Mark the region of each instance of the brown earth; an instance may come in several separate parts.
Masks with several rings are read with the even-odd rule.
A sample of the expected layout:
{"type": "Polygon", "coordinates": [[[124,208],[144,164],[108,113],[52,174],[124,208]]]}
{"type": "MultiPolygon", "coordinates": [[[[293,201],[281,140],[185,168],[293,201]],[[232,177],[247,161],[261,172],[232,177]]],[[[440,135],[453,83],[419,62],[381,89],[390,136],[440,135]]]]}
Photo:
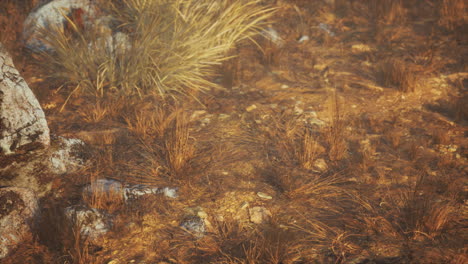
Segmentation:
{"type": "Polygon", "coordinates": [[[89,144],[93,165],[76,174],[56,181],[56,194],[42,200],[45,219],[50,220],[31,245],[23,245],[4,263],[18,263],[34,254],[43,260],[55,256],[55,263],[467,263],[467,180],[468,136],[467,123],[468,46],[466,2],[454,0],[403,1],[349,0],[323,1],[296,0],[266,1],[278,7],[271,24],[283,40],[281,45],[260,37],[254,43],[244,42],[231,52],[238,56],[219,67],[217,80],[225,89],[199,95],[198,100],[186,99],[164,103],[151,99],[116,99],[112,101],[76,96],[60,111],[67,94],[56,90],[62,84],[47,80],[22,46],[20,37],[21,23],[32,6],[28,1],[8,1],[0,2],[0,29],[11,34],[0,34],[0,40],[14,53],[16,65],[38,97],[45,111],[52,133],[80,138],[89,144]],[[115,216],[114,228],[100,245],[90,245],[68,229],[61,227],[60,208],[82,201],[80,188],[93,178],[107,177],[133,183],[145,183],[179,188],[179,198],[150,197],[129,205],[105,201],[92,205],[103,209],[111,208],[115,216]],[[187,216],[187,208],[202,207],[210,223],[207,234],[199,239],[178,226],[187,216]],[[249,208],[266,207],[272,215],[262,224],[252,224],[249,208]],[[272,197],[262,198],[258,191],[272,197]],[[299,42],[305,35],[310,40],[299,42]]]}

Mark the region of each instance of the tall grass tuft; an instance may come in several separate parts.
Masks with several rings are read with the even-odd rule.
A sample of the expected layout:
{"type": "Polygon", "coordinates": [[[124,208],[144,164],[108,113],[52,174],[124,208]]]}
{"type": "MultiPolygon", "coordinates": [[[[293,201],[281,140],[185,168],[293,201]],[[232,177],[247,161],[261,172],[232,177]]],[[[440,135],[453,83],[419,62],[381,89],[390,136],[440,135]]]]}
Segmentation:
{"type": "Polygon", "coordinates": [[[226,54],[236,43],[246,39],[250,39],[262,29],[266,19],[272,15],[274,9],[260,4],[260,0],[114,0],[100,2],[104,12],[110,14],[110,21],[103,23],[104,19],[95,22],[95,26],[79,27],[70,16],[65,18],[73,34],[62,29],[44,30],[44,41],[53,48],[53,52],[47,51],[42,53],[44,64],[49,70],[50,77],[57,78],[74,87],[69,94],[84,92],[89,95],[101,97],[114,93],[126,96],[133,95],[155,95],[163,97],[169,96],[174,97],[178,95],[193,96],[217,87],[210,79],[215,73],[214,67],[229,58],[226,54]],[[114,26],[109,28],[106,24],[114,26]]]}

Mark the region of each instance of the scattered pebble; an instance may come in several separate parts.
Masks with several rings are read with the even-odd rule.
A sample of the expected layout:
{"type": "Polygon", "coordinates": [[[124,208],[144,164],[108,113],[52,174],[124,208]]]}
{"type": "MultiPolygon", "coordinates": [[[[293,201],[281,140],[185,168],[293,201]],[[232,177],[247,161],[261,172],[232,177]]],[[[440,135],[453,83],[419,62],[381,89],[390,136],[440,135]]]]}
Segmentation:
{"type": "Polygon", "coordinates": [[[372,50],[373,49],[369,46],[365,44],[356,44],[352,45],[351,49],[353,53],[360,53],[371,52],[372,50]]]}
{"type": "Polygon", "coordinates": [[[250,112],[258,108],[257,107],[254,103],[253,105],[248,106],[246,109],[247,112],[250,112]]]}
{"type": "Polygon", "coordinates": [[[261,192],[257,192],[257,196],[258,196],[263,199],[270,200],[273,198],[273,197],[265,193],[261,192]]]}
{"type": "Polygon", "coordinates": [[[309,36],[305,35],[301,36],[298,40],[298,43],[302,43],[310,40],[309,36]]]}
{"type": "Polygon", "coordinates": [[[319,172],[325,172],[328,168],[328,166],[325,160],[323,159],[317,159],[316,161],[315,159],[314,166],[313,164],[315,170],[317,170],[319,172]]]}
{"type": "Polygon", "coordinates": [[[257,224],[261,224],[266,222],[270,219],[272,215],[270,211],[264,207],[261,207],[257,206],[249,209],[250,219],[251,222],[257,224]]]}
{"type": "Polygon", "coordinates": [[[319,26],[319,28],[327,33],[331,36],[334,37],[335,35],[335,33],[330,30],[330,26],[329,25],[324,23],[320,23],[319,26]]]}
{"type": "Polygon", "coordinates": [[[279,47],[283,46],[284,42],[280,35],[274,28],[270,27],[269,27],[262,31],[262,35],[268,39],[272,42],[279,47]]]}

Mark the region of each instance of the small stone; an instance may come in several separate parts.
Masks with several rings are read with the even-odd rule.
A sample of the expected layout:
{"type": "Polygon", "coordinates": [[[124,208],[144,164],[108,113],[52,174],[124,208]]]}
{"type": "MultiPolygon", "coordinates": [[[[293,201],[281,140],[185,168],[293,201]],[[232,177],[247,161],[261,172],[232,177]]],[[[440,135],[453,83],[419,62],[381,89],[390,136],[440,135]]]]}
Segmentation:
{"type": "Polygon", "coordinates": [[[246,109],[247,112],[250,112],[258,108],[257,107],[254,103],[253,105],[248,106],[246,109]]]}
{"type": "Polygon", "coordinates": [[[271,198],[273,197],[265,193],[261,192],[257,192],[257,196],[258,196],[263,199],[269,200],[273,199],[271,198]]]}
{"type": "Polygon", "coordinates": [[[112,223],[109,215],[99,211],[98,209],[85,207],[86,206],[71,206],[66,208],[65,209],[65,214],[69,221],[78,226],[80,226],[81,235],[88,237],[92,241],[103,235],[109,231],[112,223]]]}
{"type": "Polygon", "coordinates": [[[372,50],[373,49],[369,46],[365,44],[356,44],[352,45],[351,49],[353,53],[360,53],[371,52],[372,50]]]}
{"type": "Polygon", "coordinates": [[[314,163],[314,169],[320,172],[325,172],[328,168],[328,166],[325,160],[323,159],[317,159],[314,163]]]}
{"type": "Polygon", "coordinates": [[[231,117],[230,116],[229,114],[219,114],[218,119],[221,120],[225,120],[231,117]]]}
{"type": "Polygon", "coordinates": [[[204,110],[197,110],[195,111],[194,111],[190,117],[190,120],[194,121],[195,120],[204,115],[208,112],[204,110]]]}
{"type": "Polygon", "coordinates": [[[198,216],[189,216],[184,219],[180,225],[183,229],[197,237],[202,237],[206,231],[205,220],[198,216]]]}
{"type": "Polygon", "coordinates": [[[242,206],[240,207],[242,210],[247,208],[249,205],[249,203],[248,202],[244,202],[240,205],[242,206]]]}
{"type": "Polygon", "coordinates": [[[283,46],[284,42],[284,41],[280,36],[280,35],[274,28],[270,27],[268,27],[268,28],[262,31],[262,35],[268,39],[272,42],[279,47],[283,46]]]}
{"type": "Polygon", "coordinates": [[[261,207],[257,206],[256,207],[250,208],[249,212],[250,216],[250,221],[253,223],[257,224],[261,224],[267,222],[271,217],[271,212],[267,209],[265,207],[261,207]]]}
{"type": "Polygon", "coordinates": [[[299,115],[303,114],[304,110],[297,105],[295,105],[294,108],[294,113],[295,115],[299,115]]]}
{"type": "Polygon", "coordinates": [[[290,87],[288,85],[284,84],[283,85],[282,84],[280,88],[283,89],[287,89],[290,87]]]}
{"type": "Polygon", "coordinates": [[[305,35],[301,36],[298,40],[298,43],[302,43],[310,40],[309,36],[305,35]]]}

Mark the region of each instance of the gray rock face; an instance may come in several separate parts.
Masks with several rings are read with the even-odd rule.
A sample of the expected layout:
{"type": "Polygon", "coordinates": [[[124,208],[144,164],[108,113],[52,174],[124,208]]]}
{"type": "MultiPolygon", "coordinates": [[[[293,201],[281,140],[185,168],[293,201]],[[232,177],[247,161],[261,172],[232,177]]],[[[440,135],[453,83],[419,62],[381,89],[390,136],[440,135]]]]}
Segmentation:
{"type": "Polygon", "coordinates": [[[23,37],[27,47],[33,50],[49,50],[52,48],[48,44],[41,40],[41,29],[63,31],[65,20],[64,16],[69,15],[72,10],[80,10],[83,14],[83,20],[91,23],[93,22],[89,20],[95,16],[96,10],[95,1],[83,0],[53,0],[37,8],[34,12],[30,13],[24,23],[23,37]]]}
{"type": "Polygon", "coordinates": [[[71,173],[76,171],[85,165],[86,161],[81,157],[83,154],[86,146],[84,142],[79,139],[73,139],[61,137],[58,137],[57,143],[58,147],[56,150],[52,151],[50,159],[50,169],[52,173],[56,174],[60,174],[71,173]]]}
{"type": "Polygon", "coordinates": [[[65,215],[72,223],[80,228],[81,235],[85,236],[92,242],[96,242],[98,238],[105,234],[110,230],[112,223],[110,216],[94,208],[90,208],[83,206],[73,206],[65,208],[65,215]]]}
{"type": "Polygon", "coordinates": [[[47,147],[50,143],[49,129],[44,114],[38,101],[24,80],[14,66],[10,56],[0,43],[0,151],[6,154],[12,154],[17,148],[30,143],[40,143],[47,147]]]}
{"type": "Polygon", "coordinates": [[[20,243],[27,234],[31,232],[31,222],[38,209],[38,203],[35,194],[30,190],[25,188],[10,187],[6,188],[0,188],[0,259],[6,257],[13,248],[20,243]]]}

